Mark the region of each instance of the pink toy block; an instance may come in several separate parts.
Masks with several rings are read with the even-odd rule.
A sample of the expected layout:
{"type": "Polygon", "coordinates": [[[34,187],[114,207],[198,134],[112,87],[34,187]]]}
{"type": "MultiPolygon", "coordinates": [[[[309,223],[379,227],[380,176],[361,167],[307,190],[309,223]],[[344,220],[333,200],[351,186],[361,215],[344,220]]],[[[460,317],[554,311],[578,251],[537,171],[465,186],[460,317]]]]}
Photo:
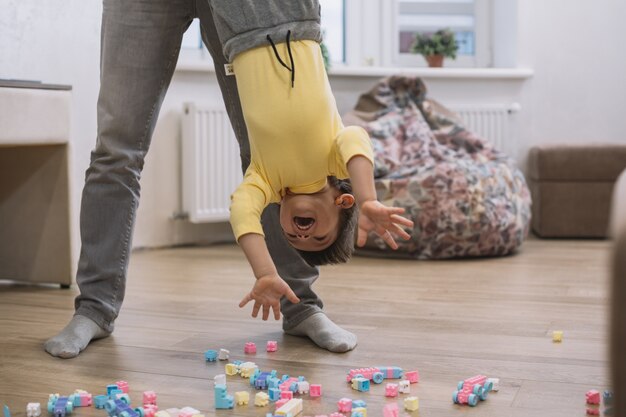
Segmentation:
{"type": "Polygon", "coordinates": [[[586,410],[586,414],[589,415],[600,415],[600,411],[599,408],[587,408],[586,410]]]}
{"type": "Polygon", "coordinates": [[[597,390],[589,390],[586,394],[586,403],[589,404],[596,405],[600,404],[600,392],[597,390]]]}
{"type": "Polygon", "coordinates": [[[320,384],[311,384],[310,387],[310,391],[309,393],[310,397],[320,397],[322,394],[322,389],[320,384]]]}
{"type": "Polygon", "coordinates": [[[409,371],[405,373],[405,377],[411,384],[418,383],[419,381],[419,373],[416,369],[415,371],[409,371]]]}
{"type": "Polygon", "coordinates": [[[153,391],[144,391],[143,394],[143,405],[155,405],[157,404],[157,400],[156,393],[153,391]]]}
{"type": "Polygon", "coordinates": [[[292,377],[291,377],[284,381],[283,383],[279,384],[279,389],[282,391],[289,391],[291,386],[295,381],[295,383],[299,382],[298,378],[292,377]]]}
{"type": "Polygon", "coordinates": [[[278,346],[277,341],[268,341],[266,347],[267,352],[276,352],[278,348],[278,346]]]}
{"type": "Polygon", "coordinates": [[[338,411],[340,412],[344,412],[349,413],[352,409],[352,400],[347,398],[341,398],[338,402],[338,411]]]}
{"type": "Polygon", "coordinates": [[[329,417],[346,417],[343,414],[336,412],[333,413],[328,416],[329,417]]]}
{"type": "Polygon", "coordinates": [[[387,383],[385,387],[385,396],[390,397],[394,397],[398,396],[398,392],[399,388],[398,384],[394,383],[387,383]]]}
{"type": "Polygon", "coordinates": [[[477,405],[480,400],[485,400],[492,386],[492,384],[487,381],[487,377],[483,375],[478,375],[459,382],[457,385],[457,389],[453,393],[453,402],[457,404],[467,404],[472,407],[477,405]]]}
{"type": "Polygon", "coordinates": [[[78,406],[83,407],[87,407],[92,405],[92,394],[82,390],[76,390],[74,395],[79,398],[79,402],[78,406]]]}
{"type": "Polygon", "coordinates": [[[129,390],[129,387],[128,382],[121,380],[114,383],[118,386],[118,387],[123,393],[128,394],[129,390]]]}
{"type": "Polygon", "coordinates": [[[255,354],[256,352],[256,347],[255,343],[251,342],[246,342],[244,348],[244,353],[249,354],[255,354]]]}
{"type": "Polygon", "coordinates": [[[387,404],[383,409],[383,417],[399,417],[399,409],[397,404],[393,403],[389,404],[387,404]]]}
{"type": "Polygon", "coordinates": [[[144,412],[144,417],[154,417],[155,415],[158,411],[158,406],[153,404],[147,404],[143,406],[144,412]]]}
{"type": "Polygon", "coordinates": [[[281,399],[289,399],[287,400],[293,399],[293,392],[288,390],[284,390],[286,391],[281,391],[280,396],[281,399]]]}
{"type": "Polygon", "coordinates": [[[275,402],[275,406],[277,410],[278,409],[291,400],[286,398],[281,398],[275,402]]]}

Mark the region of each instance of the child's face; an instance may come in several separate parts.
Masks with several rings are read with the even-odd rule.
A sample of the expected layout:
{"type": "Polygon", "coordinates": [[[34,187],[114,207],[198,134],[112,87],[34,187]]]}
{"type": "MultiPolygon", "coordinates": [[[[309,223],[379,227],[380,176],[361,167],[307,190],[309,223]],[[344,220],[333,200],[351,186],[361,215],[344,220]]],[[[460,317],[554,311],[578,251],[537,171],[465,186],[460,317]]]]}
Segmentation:
{"type": "Polygon", "coordinates": [[[341,194],[339,190],[327,185],[322,191],[314,194],[292,194],[288,191],[281,201],[280,218],[280,223],[286,238],[292,246],[299,250],[306,251],[318,251],[328,248],[336,239],[338,234],[340,213],[342,209],[351,207],[354,203],[354,197],[349,194],[341,194]]]}

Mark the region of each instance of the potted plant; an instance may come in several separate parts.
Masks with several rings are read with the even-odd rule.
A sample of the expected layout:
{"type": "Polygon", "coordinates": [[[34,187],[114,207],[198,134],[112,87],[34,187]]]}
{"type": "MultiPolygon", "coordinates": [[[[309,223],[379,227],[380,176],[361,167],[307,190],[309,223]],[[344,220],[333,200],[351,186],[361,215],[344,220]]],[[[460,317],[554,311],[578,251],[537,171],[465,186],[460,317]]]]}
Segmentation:
{"type": "Polygon", "coordinates": [[[444,58],[447,57],[455,59],[459,47],[454,34],[450,29],[443,29],[433,33],[416,33],[415,40],[411,48],[412,52],[422,54],[428,63],[430,67],[442,67],[444,58]]]}

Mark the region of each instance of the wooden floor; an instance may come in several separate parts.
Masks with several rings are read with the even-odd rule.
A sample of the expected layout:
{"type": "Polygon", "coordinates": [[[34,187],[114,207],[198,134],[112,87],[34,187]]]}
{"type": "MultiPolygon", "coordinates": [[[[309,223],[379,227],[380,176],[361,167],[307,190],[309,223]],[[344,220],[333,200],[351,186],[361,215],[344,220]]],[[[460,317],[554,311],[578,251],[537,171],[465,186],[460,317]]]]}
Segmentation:
{"type": "MultiPolygon", "coordinates": [[[[139,403],[141,390],[157,390],[160,409],[189,406],[202,410],[208,416],[263,416],[271,409],[249,406],[216,412],[213,407],[212,377],[223,372],[223,364],[204,363],[202,352],[210,348],[229,348],[233,359],[249,359],[243,353],[244,341],[254,341],[260,346],[273,339],[279,340],[279,352],[269,354],[262,350],[252,358],[263,370],[276,369],[280,374],[303,375],[312,383],[323,384],[323,398],[304,400],[305,415],[330,414],[341,396],[367,401],[369,417],[381,417],[385,387],[376,384],[368,394],[350,390],[344,379],[349,368],[394,364],[407,370],[418,369],[422,380],[411,391],[420,398],[420,410],[412,416],[584,416],[584,393],[591,388],[606,389],[608,382],[607,341],[607,277],[608,243],[595,241],[551,241],[529,240],[517,256],[499,259],[440,262],[406,261],[356,258],[348,265],[324,268],[315,288],[325,301],[325,308],[330,317],[359,336],[359,346],[348,354],[334,354],[321,350],[305,339],[283,335],[279,323],[250,319],[250,309],[240,310],[236,304],[253,283],[249,269],[239,249],[232,245],[139,252],[132,255],[126,299],[113,336],[93,344],[77,359],[63,360],[50,357],[42,349],[43,341],[57,332],[72,315],[75,290],[0,284],[0,402],[10,405],[14,416],[24,416],[27,401],[46,403],[48,392],[70,393],[78,387],[100,395],[106,385],[122,378],[130,383],[133,403],[139,403]],[[501,389],[475,408],[452,405],[451,396],[458,380],[480,373],[501,379],[501,389]],[[553,344],[550,333],[556,329],[565,331],[563,343],[553,344]]],[[[228,391],[251,390],[248,382],[238,377],[228,377],[228,391]]],[[[91,408],[75,410],[73,416],[105,416],[104,411],[91,408]]]]}

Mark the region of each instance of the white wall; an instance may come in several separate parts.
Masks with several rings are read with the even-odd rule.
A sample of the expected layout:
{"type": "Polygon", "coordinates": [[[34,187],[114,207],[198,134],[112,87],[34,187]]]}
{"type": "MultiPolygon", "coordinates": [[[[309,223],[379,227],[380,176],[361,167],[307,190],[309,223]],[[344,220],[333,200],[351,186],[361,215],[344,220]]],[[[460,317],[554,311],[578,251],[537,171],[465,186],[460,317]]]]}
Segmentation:
{"type": "MultiPolygon", "coordinates": [[[[623,51],[622,19],[626,14],[626,2],[618,0],[517,0],[517,35],[512,37],[517,65],[535,69],[535,77],[526,81],[427,80],[432,96],[444,103],[451,101],[519,101],[524,109],[517,117],[516,142],[505,149],[523,165],[529,147],[539,144],[565,141],[574,143],[609,142],[626,142],[626,118],[621,114],[626,107],[626,55],[623,51]]],[[[72,202],[76,227],[81,188],[96,130],[95,108],[98,86],[99,36],[101,2],[97,0],[62,0],[42,2],[37,0],[0,0],[0,78],[40,79],[47,82],[73,84],[72,167],[72,202]]],[[[134,246],[156,246],[228,239],[231,232],[227,224],[215,226],[195,226],[181,220],[173,220],[171,215],[180,210],[180,128],[179,115],[184,101],[201,100],[221,100],[213,74],[207,73],[177,72],[164,103],[142,179],[142,196],[134,241],[134,246]]],[[[365,77],[331,77],[341,112],[350,109],[360,93],[370,88],[377,79],[365,77]]],[[[508,55],[506,62],[515,59],[508,55]]]]}

